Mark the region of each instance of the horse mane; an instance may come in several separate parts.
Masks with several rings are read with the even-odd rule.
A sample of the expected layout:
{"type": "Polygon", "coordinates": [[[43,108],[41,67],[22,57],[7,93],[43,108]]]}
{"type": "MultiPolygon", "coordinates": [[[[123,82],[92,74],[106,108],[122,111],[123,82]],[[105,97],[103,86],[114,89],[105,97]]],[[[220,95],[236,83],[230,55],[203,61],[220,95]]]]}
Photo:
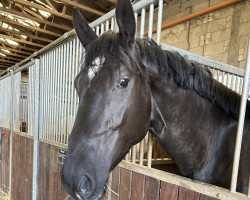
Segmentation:
{"type": "MultiPolygon", "coordinates": [[[[172,78],[179,86],[185,89],[190,89],[195,91],[202,97],[207,99],[219,108],[229,115],[238,120],[239,115],[240,105],[241,96],[213,78],[210,72],[202,67],[199,63],[189,60],[182,56],[177,52],[173,52],[162,50],[160,46],[156,45],[150,45],[146,38],[146,41],[142,40],[137,40],[138,45],[140,49],[142,59],[144,59],[150,66],[157,65],[159,72],[160,76],[166,79],[172,78]]],[[[248,100],[247,105],[247,117],[249,120],[250,103],[248,100]]]]}
{"type": "MultiPolygon", "coordinates": [[[[198,63],[187,59],[182,56],[177,52],[172,52],[163,50],[151,38],[137,38],[136,43],[140,51],[139,52],[142,59],[150,66],[157,66],[160,76],[166,79],[172,78],[181,88],[190,89],[195,91],[202,97],[207,99],[226,113],[238,120],[240,105],[240,95],[225,86],[216,80],[212,78],[212,75],[198,63]]],[[[121,39],[118,34],[112,31],[106,32],[90,45],[92,47],[85,47],[88,49],[84,55],[84,62],[82,66],[91,67],[93,60],[97,57],[102,57],[108,54],[113,58],[113,62],[118,59],[123,59],[121,55],[125,55],[120,50],[127,52],[128,57],[130,53],[129,45],[124,43],[121,39]]],[[[247,111],[250,115],[250,103],[248,100],[247,107],[247,111]]]]}

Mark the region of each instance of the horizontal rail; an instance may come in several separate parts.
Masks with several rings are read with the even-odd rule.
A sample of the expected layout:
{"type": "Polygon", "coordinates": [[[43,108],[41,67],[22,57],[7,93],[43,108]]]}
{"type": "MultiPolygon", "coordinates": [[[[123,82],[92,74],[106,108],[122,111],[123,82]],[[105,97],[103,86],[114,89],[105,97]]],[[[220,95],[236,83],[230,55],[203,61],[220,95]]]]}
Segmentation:
{"type": "Polygon", "coordinates": [[[135,172],[143,174],[147,176],[155,178],[162,181],[186,188],[191,190],[214,198],[218,198],[222,200],[248,200],[250,199],[246,195],[239,193],[232,193],[228,190],[220,187],[211,185],[198,181],[193,180],[177,175],[167,172],[163,172],[159,170],[145,167],[146,166],[141,166],[137,164],[130,163],[125,161],[123,161],[118,164],[119,167],[134,171],[135,172]]]}

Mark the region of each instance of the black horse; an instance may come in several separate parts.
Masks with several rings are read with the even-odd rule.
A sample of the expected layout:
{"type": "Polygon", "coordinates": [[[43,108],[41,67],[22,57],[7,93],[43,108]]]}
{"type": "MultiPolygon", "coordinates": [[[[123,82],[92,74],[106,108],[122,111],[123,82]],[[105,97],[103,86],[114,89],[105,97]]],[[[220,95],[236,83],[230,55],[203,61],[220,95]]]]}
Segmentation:
{"type": "MultiPolygon", "coordinates": [[[[133,11],[129,0],[118,0],[116,11],[117,22],[119,27],[119,33],[107,32],[98,38],[78,10],[74,10],[73,16],[75,31],[86,51],[82,68],[75,81],[75,86],[79,96],[79,106],[74,126],[70,138],[67,155],[62,172],[62,181],[67,191],[76,199],[100,199],[104,196],[109,173],[124,157],[132,146],[141,141],[149,130],[177,165],[184,176],[227,188],[230,186],[234,150],[240,103],[240,96],[213,79],[210,74],[196,63],[187,60],[177,53],[162,50],[159,46],[155,45],[149,40],[135,39],[135,21],[133,11]]],[[[248,102],[245,122],[237,188],[238,191],[246,193],[250,171],[250,102],[248,102]]]]}

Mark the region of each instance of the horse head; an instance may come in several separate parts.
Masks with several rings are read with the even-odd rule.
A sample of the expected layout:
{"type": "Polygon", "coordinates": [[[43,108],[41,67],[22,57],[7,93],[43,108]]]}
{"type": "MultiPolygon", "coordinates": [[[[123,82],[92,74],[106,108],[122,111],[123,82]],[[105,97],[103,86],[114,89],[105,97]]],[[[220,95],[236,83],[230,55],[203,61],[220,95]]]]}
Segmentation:
{"type": "Polygon", "coordinates": [[[62,172],[62,181],[64,186],[71,196],[77,199],[101,199],[105,193],[106,185],[110,172],[124,157],[132,146],[142,140],[145,136],[149,127],[150,122],[151,104],[151,98],[145,75],[145,69],[140,60],[140,56],[136,47],[135,36],[136,26],[132,7],[129,0],[118,0],[116,10],[116,16],[119,29],[119,33],[108,32],[99,37],[95,33],[89,26],[84,18],[76,8],[73,13],[74,25],[76,33],[81,43],[85,47],[84,61],[82,69],[75,80],[75,85],[79,98],[79,104],[77,114],[70,138],[69,142],[67,155],[62,172]]]}

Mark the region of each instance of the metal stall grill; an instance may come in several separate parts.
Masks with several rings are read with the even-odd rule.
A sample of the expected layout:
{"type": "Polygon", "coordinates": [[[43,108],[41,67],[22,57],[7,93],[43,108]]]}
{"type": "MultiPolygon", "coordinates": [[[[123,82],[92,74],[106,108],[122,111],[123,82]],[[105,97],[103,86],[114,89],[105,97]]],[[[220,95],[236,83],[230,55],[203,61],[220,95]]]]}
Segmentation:
{"type": "MultiPolygon", "coordinates": [[[[24,127],[22,122],[26,122],[27,131],[29,136],[34,137],[34,164],[33,187],[37,188],[36,184],[37,170],[37,160],[38,152],[37,145],[39,140],[61,147],[67,148],[68,141],[74,122],[78,105],[78,97],[74,85],[74,79],[80,70],[84,50],[75,35],[73,31],[66,34],[56,42],[46,47],[35,55],[40,60],[35,60],[21,67],[14,71],[17,78],[12,78],[8,75],[0,79],[0,110],[2,114],[0,117],[0,126],[18,131],[24,127]],[[10,102],[11,96],[10,90],[5,90],[5,85],[11,85],[11,81],[15,80],[16,93],[18,95],[12,103],[10,102]],[[29,68],[29,86],[21,84],[21,76],[20,69],[29,68]],[[15,105],[14,109],[21,112],[11,117],[13,110],[10,106],[15,105]],[[24,101],[28,102],[28,106],[24,105],[24,101]],[[11,127],[11,122],[15,125],[11,127]],[[38,131],[40,137],[38,139],[38,131]],[[17,122],[12,122],[17,119],[17,122]]],[[[176,51],[191,60],[196,61],[209,68],[214,78],[226,85],[228,87],[241,94],[243,90],[244,74],[244,70],[206,58],[172,46],[161,43],[161,32],[163,8],[163,0],[142,0],[133,5],[137,28],[137,34],[139,37],[146,36],[155,38],[157,42],[165,50],[176,51]],[[153,27],[157,27],[157,33],[153,35],[153,27]]],[[[151,169],[155,163],[170,163],[171,161],[149,133],[144,140],[133,147],[125,158],[120,164],[120,166],[137,171],[174,184],[181,185],[187,185],[191,189],[215,197],[219,193],[221,199],[247,199],[246,195],[240,195],[216,188],[199,183],[194,183],[190,180],[177,178],[170,174],[165,174],[158,170],[151,169]]],[[[91,28],[99,35],[108,30],[117,30],[114,9],[90,24],[91,28]]],[[[36,199],[36,189],[33,190],[33,198],[36,199]]]]}

